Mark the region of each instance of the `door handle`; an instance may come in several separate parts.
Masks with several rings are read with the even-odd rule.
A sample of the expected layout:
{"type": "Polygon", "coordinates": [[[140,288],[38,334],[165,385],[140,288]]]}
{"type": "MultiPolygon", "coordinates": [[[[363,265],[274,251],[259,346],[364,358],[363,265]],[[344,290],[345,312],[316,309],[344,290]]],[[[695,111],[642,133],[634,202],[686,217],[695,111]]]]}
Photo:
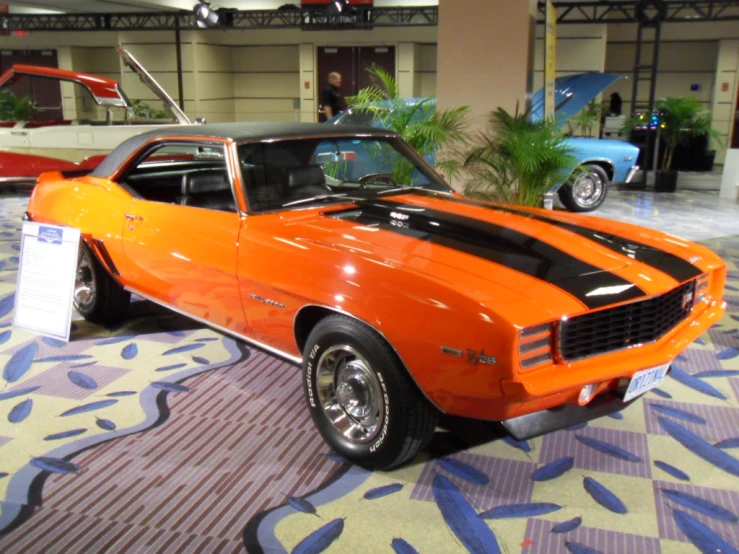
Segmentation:
{"type": "Polygon", "coordinates": [[[145,219],[144,218],[138,215],[132,214],[127,213],[126,215],[125,213],[125,218],[130,221],[142,221],[145,219]]]}

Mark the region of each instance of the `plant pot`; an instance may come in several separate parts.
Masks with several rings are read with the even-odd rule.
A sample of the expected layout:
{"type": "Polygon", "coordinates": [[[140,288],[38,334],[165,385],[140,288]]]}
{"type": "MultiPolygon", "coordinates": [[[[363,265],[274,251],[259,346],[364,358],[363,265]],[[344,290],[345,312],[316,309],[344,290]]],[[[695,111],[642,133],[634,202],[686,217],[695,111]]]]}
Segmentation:
{"type": "Polygon", "coordinates": [[[678,173],[675,171],[657,171],[655,175],[655,192],[668,192],[675,193],[677,186],[677,181],[678,173]]]}

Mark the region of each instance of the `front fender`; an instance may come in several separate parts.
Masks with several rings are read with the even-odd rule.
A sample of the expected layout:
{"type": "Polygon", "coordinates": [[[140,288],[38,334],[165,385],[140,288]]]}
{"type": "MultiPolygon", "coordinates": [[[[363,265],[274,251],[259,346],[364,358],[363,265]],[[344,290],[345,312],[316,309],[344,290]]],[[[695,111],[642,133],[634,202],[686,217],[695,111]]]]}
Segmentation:
{"type": "Polygon", "coordinates": [[[300,310],[308,306],[318,306],[354,317],[379,332],[395,350],[417,385],[432,402],[443,411],[463,415],[468,414],[463,405],[473,398],[478,404],[481,398],[494,404],[502,399],[501,380],[513,378],[512,363],[518,330],[502,313],[519,310],[536,315],[537,308],[532,301],[520,294],[454,268],[446,268],[442,279],[441,271],[429,269],[412,260],[402,265],[366,252],[360,254],[324,244],[251,234],[248,240],[240,239],[239,258],[239,279],[248,323],[258,341],[295,356],[301,356],[294,330],[294,321],[300,310]],[[286,268],[286,259],[293,270],[275,271],[275,268],[286,268]]]}

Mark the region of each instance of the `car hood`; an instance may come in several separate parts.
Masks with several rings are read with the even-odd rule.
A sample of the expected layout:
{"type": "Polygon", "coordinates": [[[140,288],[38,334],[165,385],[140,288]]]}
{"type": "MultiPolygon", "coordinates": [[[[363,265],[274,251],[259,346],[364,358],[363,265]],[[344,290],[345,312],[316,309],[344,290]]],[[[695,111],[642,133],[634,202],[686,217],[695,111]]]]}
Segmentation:
{"type": "MultiPolygon", "coordinates": [[[[586,72],[555,78],[555,96],[556,116],[559,122],[563,124],[580,111],[594,98],[609,86],[624,76],[620,75],[598,72],[586,72]]],[[[531,118],[535,121],[542,119],[544,115],[544,87],[532,95],[531,118]]],[[[339,125],[349,123],[353,108],[349,108],[344,112],[334,116],[325,123],[339,125]]],[[[404,101],[409,105],[415,105],[424,98],[404,98],[404,101]]],[[[434,97],[431,101],[432,105],[437,105],[434,97]]]]}
{"type": "MultiPolygon", "coordinates": [[[[598,72],[586,72],[555,78],[555,96],[556,116],[559,122],[563,124],[582,109],[595,97],[623,76],[598,72]]],[[[534,121],[544,118],[544,87],[535,93],[532,97],[531,116],[534,121]]]]}
{"type": "MultiPolygon", "coordinates": [[[[675,287],[678,283],[701,274],[701,270],[687,262],[683,257],[620,237],[563,220],[553,219],[544,211],[522,211],[515,207],[478,202],[456,195],[420,192],[404,195],[359,201],[349,207],[325,208],[321,213],[302,220],[305,240],[320,241],[334,247],[350,240],[357,241],[356,250],[393,259],[394,267],[411,269],[441,280],[442,266],[469,273],[525,295],[538,303],[568,305],[571,313],[649,297],[675,287]]],[[[599,220],[584,217],[574,220],[588,224],[599,220]]]]}

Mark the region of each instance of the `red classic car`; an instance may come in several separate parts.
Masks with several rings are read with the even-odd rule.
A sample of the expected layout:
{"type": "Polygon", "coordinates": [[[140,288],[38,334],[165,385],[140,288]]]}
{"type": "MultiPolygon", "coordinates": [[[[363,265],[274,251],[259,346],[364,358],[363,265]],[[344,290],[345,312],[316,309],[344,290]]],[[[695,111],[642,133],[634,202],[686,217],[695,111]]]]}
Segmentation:
{"type": "Polygon", "coordinates": [[[114,148],[131,136],[165,125],[182,125],[191,124],[190,120],[166,92],[128,51],[119,46],[115,48],[129,67],[138,74],[143,83],[157,96],[172,115],[171,119],[159,120],[135,120],[130,116],[133,104],[116,81],[105,77],[75,71],[28,65],[14,65],[0,76],[0,89],[7,88],[20,79],[47,79],[75,84],[78,107],[73,110],[74,118],[33,121],[0,121],[0,183],[33,183],[42,172],[55,170],[62,171],[83,171],[92,169],[114,148]],[[91,101],[80,118],[79,108],[85,103],[85,98],[91,101]],[[104,110],[105,118],[100,121],[93,119],[104,110]]]}
{"type": "Polygon", "coordinates": [[[315,424],[327,442],[345,458],[372,468],[388,468],[409,460],[430,440],[440,413],[502,422],[519,440],[623,408],[662,381],[673,359],[722,316],[725,263],[708,249],[656,231],[598,218],[475,201],[456,194],[434,169],[396,134],[382,129],[309,124],[237,123],[161,129],[138,135],[122,143],[89,175],[69,179],[57,172],[41,175],[28,205],[29,220],[80,228],[82,236],[75,297],[76,309],[89,320],[107,322],[123,318],[132,292],[303,366],[305,399],[315,424]]]}

